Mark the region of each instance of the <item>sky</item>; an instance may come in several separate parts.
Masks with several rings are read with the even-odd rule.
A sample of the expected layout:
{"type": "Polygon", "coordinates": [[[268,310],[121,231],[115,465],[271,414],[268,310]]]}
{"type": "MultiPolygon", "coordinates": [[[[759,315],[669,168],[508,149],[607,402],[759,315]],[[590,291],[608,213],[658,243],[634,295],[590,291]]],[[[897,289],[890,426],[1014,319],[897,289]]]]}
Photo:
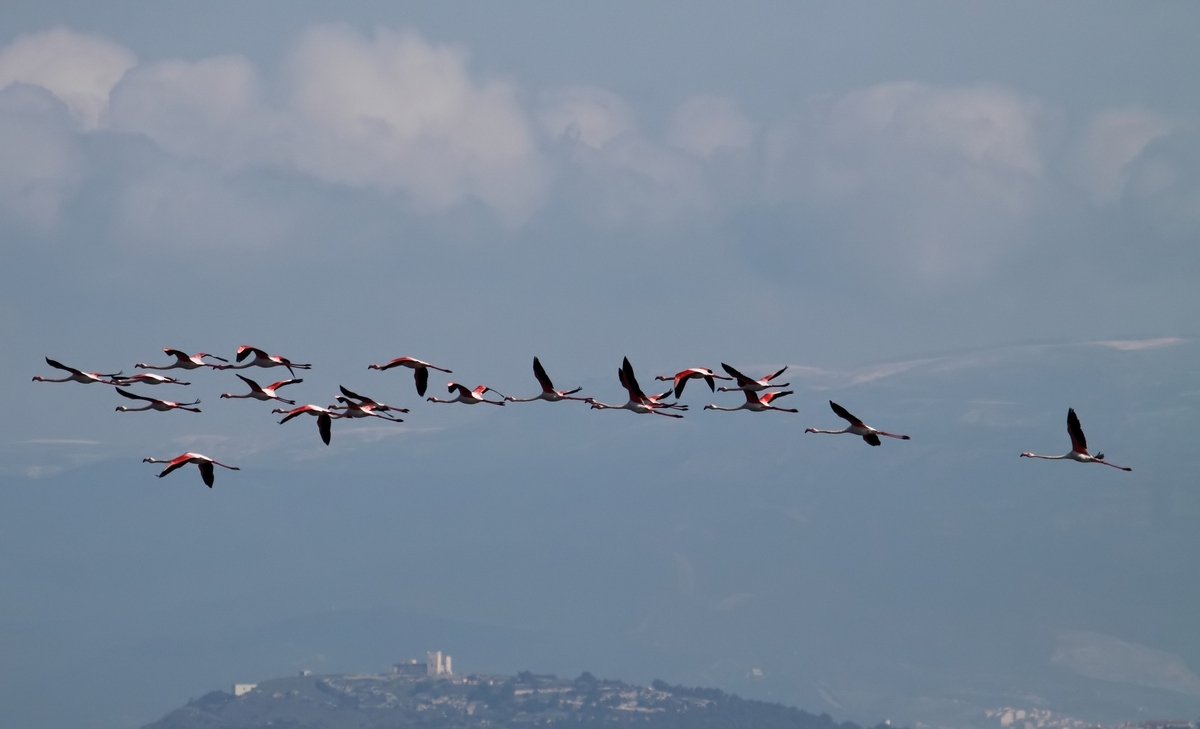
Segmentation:
{"type": "MultiPolygon", "coordinates": [[[[10,415],[0,426],[0,704],[21,727],[138,727],[205,691],[303,669],[357,672],[443,648],[461,671],[549,672],[712,686],[872,724],[886,717],[915,726],[984,727],[983,710],[1017,704],[1104,723],[1200,714],[1196,453],[1190,434],[1200,422],[1195,315],[1200,306],[1200,50],[1193,41],[1200,9],[1186,3],[749,3],[464,4],[261,2],[252,5],[46,2],[7,8],[0,38],[0,397],[10,415]],[[310,418],[277,426],[266,403],[218,398],[245,387],[228,372],[183,372],[191,386],[138,391],[201,402],[202,413],[121,413],[108,386],[30,382],[49,358],[103,373],[166,361],[163,346],[228,357],[243,343],[314,365],[286,396],[327,405],[340,385],[412,409],[403,423],[335,423],[332,446],[321,445],[310,418]],[[407,371],[369,372],[366,364],[412,355],[455,370],[445,377],[527,398],[537,390],[529,362],[538,355],[556,382],[607,402],[624,401],[614,371],[628,355],[647,390],[654,375],[727,362],[757,376],[783,367],[798,415],[702,412],[740,399],[689,384],[683,421],[548,403],[470,408],[422,403],[407,371]],[[1020,451],[1066,452],[1065,409],[1076,408],[1092,445],[1134,472],[1018,459],[1020,451]],[[169,458],[189,449],[241,466],[206,490],[191,467],[159,482],[143,457],[169,458]],[[878,427],[914,436],[873,449],[852,438],[803,434],[804,427],[840,428],[830,398],[878,427]]],[[[263,385],[281,371],[249,371],[263,385]]]]}

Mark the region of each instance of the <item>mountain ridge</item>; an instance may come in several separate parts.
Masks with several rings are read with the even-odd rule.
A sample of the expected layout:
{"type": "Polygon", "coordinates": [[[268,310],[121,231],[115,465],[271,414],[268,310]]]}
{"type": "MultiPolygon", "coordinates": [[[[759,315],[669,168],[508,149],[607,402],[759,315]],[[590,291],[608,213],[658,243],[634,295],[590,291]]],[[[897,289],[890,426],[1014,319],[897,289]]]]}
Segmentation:
{"type": "MultiPolygon", "coordinates": [[[[474,674],[436,677],[417,674],[401,664],[390,673],[304,675],[267,680],[237,695],[216,690],[190,702],[141,729],[377,729],[408,727],[431,729],[473,729],[477,727],[520,727],[566,725],[580,728],[637,726],[649,729],[718,729],[748,727],[771,729],[864,729],[853,722],[837,722],[827,714],[815,714],[780,704],[747,699],[717,689],[674,686],[657,679],[647,686],[637,686],[617,680],[599,679],[586,671],[574,680],[522,672],[512,676],[474,674]]],[[[889,729],[884,723],[873,729],[889,729]]]]}

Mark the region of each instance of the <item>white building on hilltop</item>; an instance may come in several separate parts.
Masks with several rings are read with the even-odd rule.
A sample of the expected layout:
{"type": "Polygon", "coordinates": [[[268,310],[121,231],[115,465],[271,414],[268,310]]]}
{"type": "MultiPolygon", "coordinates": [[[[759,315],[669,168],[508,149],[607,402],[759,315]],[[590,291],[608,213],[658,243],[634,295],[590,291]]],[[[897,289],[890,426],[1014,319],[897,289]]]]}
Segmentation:
{"type": "Polygon", "coordinates": [[[453,676],[452,669],[451,655],[443,655],[441,651],[432,652],[427,652],[426,675],[437,677],[453,676]]]}

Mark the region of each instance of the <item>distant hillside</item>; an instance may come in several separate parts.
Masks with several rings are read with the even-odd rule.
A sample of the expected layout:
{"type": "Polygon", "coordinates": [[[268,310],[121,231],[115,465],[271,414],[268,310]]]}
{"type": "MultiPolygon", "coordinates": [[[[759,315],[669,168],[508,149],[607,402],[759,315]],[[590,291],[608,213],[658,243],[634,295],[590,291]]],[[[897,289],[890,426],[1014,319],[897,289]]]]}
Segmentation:
{"type": "Polygon", "coordinates": [[[815,715],[784,705],[742,699],[715,689],[684,688],[656,681],[649,687],[598,679],[586,672],[574,680],[524,673],[509,677],[476,675],[435,678],[397,674],[364,674],[292,677],[266,681],[239,697],[217,690],[172,712],[144,729],[375,729],[410,727],[429,729],[462,729],[485,727],[571,726],[581,729],[634,726],[650,729],[862,729],[855,724],[834,722],[827,714],[815,715]]]}

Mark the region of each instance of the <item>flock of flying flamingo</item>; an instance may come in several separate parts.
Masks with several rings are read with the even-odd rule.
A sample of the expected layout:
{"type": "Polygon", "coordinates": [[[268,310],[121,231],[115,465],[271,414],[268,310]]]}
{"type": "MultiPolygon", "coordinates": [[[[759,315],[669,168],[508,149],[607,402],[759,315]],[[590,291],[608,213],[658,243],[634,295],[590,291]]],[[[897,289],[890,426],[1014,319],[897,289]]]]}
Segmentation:
{"type": "MultiPolygon", "coordinates": [[[[489,404],[503,407],[508,402],[556,401],[578,401],[588,403],[592,409],[624,409],[635,413],[677,418],[689,407],[679,401],[689,380],[702,379],[713,392],[741,392],[746,401],[735,407],[705,406],[704,410],[799,413],[798,409],[780,407],[772,403],[794,392],[784,389],[789,383],[775,384],[787,367],[755,380],[722,362],[723,376],[708,368],[690,367],[672,375],[657,375],[654,380],[672,382],[671,387],[661,394],[647,395],[641,388],[627,357],[618,370],[618,380],[629,396],[624,404],[605,404],[592,397],[575,397],[582,388],[558,391],[537,357],[533,358],[533,371],[542,391],[529,399],[503,395],[490,386],[480,384],[473,389],[452,381],[447,384],[450,399],[426,398],[435,403],[489,404]],[[716,380],[731,381],[732,385],[717,387],[716,380]],[[486,398],[490,392],[500,399],[486,398]]],[[[300,364],[247,344],[237,348],[234,362],[203,352],[190,355],[179,349],[164,348],[164,352],[175,360],[165,365],[135,364],[135,369],[166,370],[286,368],[292,377],[263,386],[242,374],[235,374],[249,389],[248,393],[222,393],[220,398],[274,401],[295,406],[295,401],[280,396],[279,389],[303,382],[294,371],[311,369],[311,364],[300,364]]],[[[186,410],[199,413],[199,401],[179,402],[136,394],[126,389],[134,385],[191,385],[173,377],[148,372],[135,374],[84,372],[46,357],[46,364],[69,375],[56,379],[36,375],[32,381],[92,383],[111,385],[121,397],[146,404],[138,407],[116,406],[118,412],[186,410]]],[[[396,422],[404,421],[391,413],[408,413],[409,409],[389,405],[341,387],[334,404],[323,406],[309,404],[271,410],[283,416],[280,425],[305,414],[315,416],[320,437],[327,446],[331,440],[333,419],[374,418],[396,422]]],[[[1055,456],[1022,452],[1021,457],[1096,463],[1127,471],[1133,469],[1105,462],[1103,453],[1090,454],[1075,410],[1068,409],[1067,428],[1073,448],[1067,454],[1055,456]]],[[[909,436],[874,429],[832,400],[828,402],[834,413],[850,425],[840,430],[805,429],[805,433],[856,435],[872,446],[881,446],[880,436],[909,441],[909,436]]],[[[206,485],[213,487],[215,466],[233,470],[240,469],[198,453],[187,452],[171,459],[144,458],[143,462],[168,464],[157,476],[162,477],[186,465],[196,464],[206,485]]],[[[426,396],[430,369],[448,374],[452,371],[411,357],[400,357],[382,364],[370,364],[368,369],[384,371],[398,367],[412,369],[418,396],[426,396]]]]}

